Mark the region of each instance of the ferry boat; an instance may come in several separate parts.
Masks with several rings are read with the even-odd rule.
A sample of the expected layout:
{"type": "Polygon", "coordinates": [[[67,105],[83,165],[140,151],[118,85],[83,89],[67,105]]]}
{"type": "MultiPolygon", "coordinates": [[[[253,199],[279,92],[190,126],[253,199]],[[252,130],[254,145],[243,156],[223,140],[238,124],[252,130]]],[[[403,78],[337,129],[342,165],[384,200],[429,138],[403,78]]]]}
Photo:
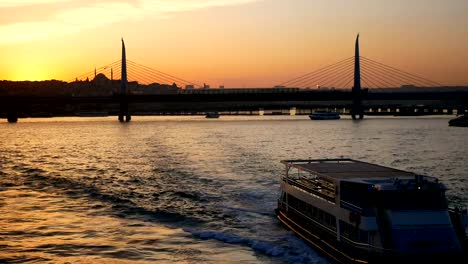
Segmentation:
{"type": "Polygon", "coordinates": [[[466,114],[450,120],[449,122],[449,126],[464,127],[468,127],[468,114],[466,114]]]}
{"type": "Polygon", "coordinates": [[[335,120],[340,119],[340,116],[338,112],[330,111],[315,111],[308,117],[312,120],[335,120]]]}
{"type": "Polygon", "coordinates": [[[220,116],[221,115],[217,112],[207,112],[205,116],[205,118],[219,118],[220,116]]]}
{"type": "Polygon", "coordinates": [[[466,209],[449,209],[445,195],[446,188],[437,178],[419,175],[410,172],[350,159],[317,159],[313,160],[286,160],[281,162],[286,166],[285,174],[281,178],[281,191],[276,212],[277,217],[282,224],[321,252],[333,262],[342,263],[467,263],[467,235],[468,219],[466,209]]]}

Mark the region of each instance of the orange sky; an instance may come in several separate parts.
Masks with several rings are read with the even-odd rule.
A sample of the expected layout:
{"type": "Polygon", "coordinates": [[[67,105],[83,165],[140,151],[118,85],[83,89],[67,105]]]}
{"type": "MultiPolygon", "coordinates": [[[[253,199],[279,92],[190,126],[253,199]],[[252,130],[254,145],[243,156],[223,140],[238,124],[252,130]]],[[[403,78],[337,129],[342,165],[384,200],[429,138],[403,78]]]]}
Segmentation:
{"type": "Polygon", "coordinates": [[[95,0],[76,1],[66,0],[0,0],[0,79],[15,80],[36,80],[51,79],[70,80],[77,76],[120,59],[120,38],[124,36],[127,47],[128,59],[185,79],[214,86],[223,85],[227,87],[270,87],[324,66],[352,56],[355,35],[360,31],[362,55],[446,85],[468,85],[468,52],[465,47],[468,42],[468,0],[395,0],[391,1],[359,0],[350,1],[328,0],[95,0]]]}

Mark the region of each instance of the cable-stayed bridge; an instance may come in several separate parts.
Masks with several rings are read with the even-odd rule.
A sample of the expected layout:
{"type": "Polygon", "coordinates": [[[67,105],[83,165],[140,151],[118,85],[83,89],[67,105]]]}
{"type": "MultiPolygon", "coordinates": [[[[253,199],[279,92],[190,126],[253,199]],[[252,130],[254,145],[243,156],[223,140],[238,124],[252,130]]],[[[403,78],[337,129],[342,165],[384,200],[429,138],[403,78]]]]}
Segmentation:
{"type": "Polygon", "coordinates": [[[125,44],[122,39],[122,59],[76,77],[68,83],[61,83],[62,93],[51,95],[2,95],[0,89],[0,115],[7,117],[9,122],[16,122],[19,116],[33,116],[34,112],[49,113],[53,115],[71,115],[78,112],[104,112],[110,115],[118,115],[120,121],[130,121],[132,114],[164,114],[191,113],[209,111],[256,111],[265,109],[296,110],[302,114],[313,109],[322,108],[334,109],[352,115],[353,119],[362,119],[364,115],[406,114],[410,115],[451,113],[454,109],[459,112],[464,112],[468,105],[468,89],[462,90],[449,89],[440,83],[410,73],[359,55],[359,35],[355,44],[355,55],[335,63],[279,84],[273,88],[209,89],[205,86],[143,65],[126,58],[125,44]]]}
{"type": "MultiPolygon", "coordinates": [[[[426,87],[443,87],[443,84],[428,79],[396,68],[360,55],[360,78],[362,83],[362,87],[371,89],[380,88],[399,88],[403,86],[426,87]]],[[[347,58],[338,62],[316,70],[277,85],[277,87],[285,87],[307,89],[325,88],[332,89],[351,89],[354,84],[356,55],[347,58]]],[[[127,74],[128,82],[137,82],[140,84],[149,85],[154,83],[171,85],[175,84],[179,87],[184,88],[186,87],[203,88],[203,86],[193,81],[189,81],[138,63],[134,61],[127,59],[127,74]]],[[[120,80],[122,71],[122,59],[95,69],[70,80],[70,82],[76,81],[93,80],[97,74],[103,74],[112,80],[120,80]]]]}
{"type": "MultiPolygon", "coordinates": [[[[422,87],[444,87],[443,84],[428,79],[396,68],[363,56],[359,56],[360,60],[362,87],[371,89],[380,88],[398,88],[407,86],[422,87]]],[[[355,56],[353,56],[343,60],[279,84],[275,87],[283,87],[307,89],[351,89],[353,86],[354,78],[355,56]]],[[[175,84],[181,88],[189,87],[200,88],[204,86],[194,81],[189,81],[163,72],[127,59],[127,70],[128,82],[137,82],[144,85],[157,84],[166,84],[171,85],[175,84]]],[[[111,80],[121,80],[122,59],[109,64],[95,69],[68,81],[76,81],[93,80],[97,74],[103,74],[111,80]]]]}

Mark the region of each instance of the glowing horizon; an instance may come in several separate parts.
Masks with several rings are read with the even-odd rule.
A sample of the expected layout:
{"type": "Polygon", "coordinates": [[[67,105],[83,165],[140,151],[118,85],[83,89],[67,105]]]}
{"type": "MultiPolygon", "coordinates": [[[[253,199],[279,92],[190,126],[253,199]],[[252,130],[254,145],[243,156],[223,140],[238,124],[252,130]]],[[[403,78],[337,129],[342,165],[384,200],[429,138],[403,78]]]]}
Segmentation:
{"type": "Polygon", "coordinates": [[[353,3],[319,0],[314,1],[300,0],[102,0],[96,1],[46,0],[6,0],[0,2],[0,47],[3,56],[0,66],[0,80],[68,80],[120,58],[120,38],[124,36],[127,46],[128,58],[147,66],[182,78],[200,83],[207,83],[214,87],[221,85],[228,87],[270,87],[353,55],[354,36],[361,31],[361,51],[365,56],[447,85],[468,85],[468,56],[463,44],[468,40],[466,32],[468,21],[463,11],[468,9],[468,2],[460,0],[454,0],[449,4],[441,0],[416,0],[409,3],[402,0],[376,2],[369,0],[360,0],[353,3]]]}

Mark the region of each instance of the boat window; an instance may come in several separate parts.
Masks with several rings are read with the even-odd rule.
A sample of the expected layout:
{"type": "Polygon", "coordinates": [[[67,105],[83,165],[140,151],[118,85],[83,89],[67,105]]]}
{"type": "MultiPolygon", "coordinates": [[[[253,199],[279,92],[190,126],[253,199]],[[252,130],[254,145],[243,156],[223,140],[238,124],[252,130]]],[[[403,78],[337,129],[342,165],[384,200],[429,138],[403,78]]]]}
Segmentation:
{"type": "Polygon", "coordinates": [[[288,206],[293,208],[307,217],[316,221],[324,225],[333,230],[336,230],[336,216],[332,215],[301,200],[289,194],[288,195],[288,206]]]}
{"type": "Polygon", "coordinates": [[[364,243],[368,244],[369,242],[369,233],[368,231],[360,230],[358,226],[352,225],[341,220],[340,221],[339,220],[341,236],[342,236],[356,242],[364,243]]]}

